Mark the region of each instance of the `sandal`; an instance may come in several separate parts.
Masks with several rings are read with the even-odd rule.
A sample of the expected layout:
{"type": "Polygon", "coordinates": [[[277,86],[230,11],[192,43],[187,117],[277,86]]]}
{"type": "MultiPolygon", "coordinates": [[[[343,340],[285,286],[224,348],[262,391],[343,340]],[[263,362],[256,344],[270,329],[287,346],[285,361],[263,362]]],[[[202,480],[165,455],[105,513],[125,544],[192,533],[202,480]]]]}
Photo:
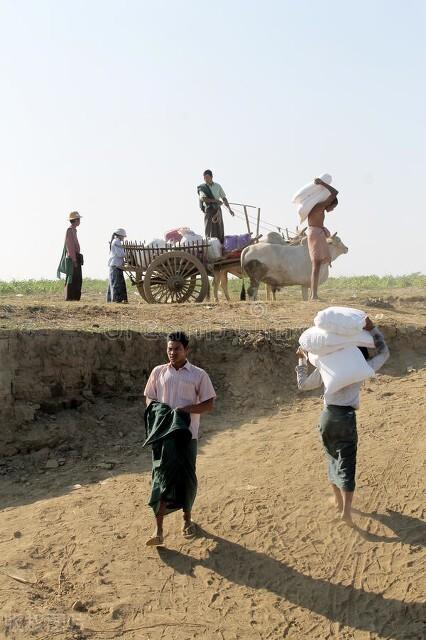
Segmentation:
{"type": "Polygon", "coordinates": [[[191,538],[195,536],[196,534],[196,525],[194,522],[190,521],[189,523],[185,523],[182,531],[185,538],[191,538]]]}
{"type": "Polygon", "coordinates": [[[155,535],[151,537],[145,542],[146,546],[163,546],[164,544],[164,537],[161,535],[155,535]]]}

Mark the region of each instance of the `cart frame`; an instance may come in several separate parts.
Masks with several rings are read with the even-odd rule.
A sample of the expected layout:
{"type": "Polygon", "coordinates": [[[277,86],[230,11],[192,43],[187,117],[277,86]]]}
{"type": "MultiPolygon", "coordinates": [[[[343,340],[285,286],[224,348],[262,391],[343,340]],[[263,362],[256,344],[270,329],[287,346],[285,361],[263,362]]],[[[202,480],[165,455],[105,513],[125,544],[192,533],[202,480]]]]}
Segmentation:
{"type": "Polygon", "coordinates": [[[124,240],[123,245],[125,252],[125,264],[124,269],[131,281],[137,288],[142,298],[149,303],[165,303],[202,302],[209,293],[209,283],[207,269],[207,257],[208,243],[199,241],[188,244],[180,244],[170,247],[148,246],[143,243],[124,240]]]}
{"type": "MultiPolygon", "coordinates": [[[[178,243],[173,246],[162,247],[134,241],[124,241],[123,246],[125,253],[125,264],[123,269],[137,289],[142,298],[149,303],[169,303],[202,302],[210,293],[209,275],[213,277],[215,272],[230,263],[239,264],[239,258],[230,258],[226,256],[214,262],[209,262],[207,256],[209,245],[207,240],[188,243],[178,243]]],[[[260,208],[242,204],[244,211],[248,232],[252,235],[247,208],[257,208],[256,235],[252,240],[250,244],[256,243],[259,238],[260,208]]]]}

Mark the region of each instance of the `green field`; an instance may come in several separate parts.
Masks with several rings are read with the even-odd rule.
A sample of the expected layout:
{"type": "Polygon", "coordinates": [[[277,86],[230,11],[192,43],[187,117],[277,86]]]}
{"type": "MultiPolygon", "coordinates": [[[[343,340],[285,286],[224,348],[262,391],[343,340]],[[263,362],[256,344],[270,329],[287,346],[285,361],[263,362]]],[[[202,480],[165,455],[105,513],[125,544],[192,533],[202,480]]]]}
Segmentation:
{"type": "MultiPolygon", "coordinates": [[[[389,275],[385,276],[370,275],[346,277],[329,278],[325,284],[320,287],[321,291],[341,291],[352,292],[371,291],[414,288],[426,288],[426,275],[419,273],[396,276],[389,275]]],[[[239,292],[241,288],[241,282],[235,279],[229,282],[230,291],[235,292],[239,292]]],[[[286,294],[292,291],[300,295],[300,287],[292,287],[286,289],[286,294]]]]}
{"type": "MultiPolygon", "coordinates": [[[[42,295],[49,294],[54,295],[63,293],[64,285],[64,280],[38,280],[31,279],[25,280],[0,281],[0,296],[23,295],[42,295]]],[[[84,278],[83,291],[87,293],[105,293],[108,285],[107,280],[84,278]]]]}
{"type": "MultiPolygon", "coordinates": [[[[396,276],[389,275],[385,276],[370,275],[360,276],[330,278],[321,288],[326,291],[340,290],[353,291],[386,290],[393,289],[426,288],[426,275],[419,273],[396,276]]],[[[7,296],[20,295],[24,296],[51,295],[63,295],[64,280],[24,280],[0,281],[0,296],[7,296]]],[[[83,293],[100,294],[105,294],[107,287],[107,280],[84,278],[83,293]]],[[[240,291],[241,281],[232,278],[229,283],[230,291],[235,294],[240,291]]],[[[129,282],[129,289],[132,287],[129,282]]]]}

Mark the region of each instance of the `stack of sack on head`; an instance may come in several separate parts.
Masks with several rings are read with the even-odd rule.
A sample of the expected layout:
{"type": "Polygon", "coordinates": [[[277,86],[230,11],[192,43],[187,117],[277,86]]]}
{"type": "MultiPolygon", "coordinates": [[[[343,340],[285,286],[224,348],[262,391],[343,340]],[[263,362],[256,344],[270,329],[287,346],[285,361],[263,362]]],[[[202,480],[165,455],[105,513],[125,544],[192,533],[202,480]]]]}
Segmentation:
{"type": "MultiPolygon", "coordinates": [[[[330,192],[324,187],[311,182],[303,187],[295,193],[291,201],[297,205],[297,212],[299,216],[299,220],[301,224],[304,222],[315,205],[325,201],[330,196],[330,192]]],[[[332,176],[329,174],[321,174],[320,179],[330,185],[332,181],[332,176]]]]}
{"type": "Polygon", "coordinates": [[[308,352],[309,361],[320,371],[326,393],[333,393],[353,383],[360,382],[375,376],[375,372],[368,364],[358,347],[374,348],[374,341],[372,335],[364,329],[367,316],[363,311],[345,307],[330,307],[317,314],[314,320],[314,326],[304,331],[300,337],[299,342],[303,350],[308,352]]]}

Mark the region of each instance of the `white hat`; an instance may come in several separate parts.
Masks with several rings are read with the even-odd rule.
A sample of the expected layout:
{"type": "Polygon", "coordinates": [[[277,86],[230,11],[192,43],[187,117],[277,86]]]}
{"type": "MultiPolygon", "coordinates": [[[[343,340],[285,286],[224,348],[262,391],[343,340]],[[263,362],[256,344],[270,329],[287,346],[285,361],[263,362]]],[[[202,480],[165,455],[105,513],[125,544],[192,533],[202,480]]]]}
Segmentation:
{"type": "Polygon", "coordinates": [[[119,235],[117,236],[127,237],[127,233],[126,233],[125,229],[121,228],[119,228],[114,231],[114,234],[119,235]]]}

